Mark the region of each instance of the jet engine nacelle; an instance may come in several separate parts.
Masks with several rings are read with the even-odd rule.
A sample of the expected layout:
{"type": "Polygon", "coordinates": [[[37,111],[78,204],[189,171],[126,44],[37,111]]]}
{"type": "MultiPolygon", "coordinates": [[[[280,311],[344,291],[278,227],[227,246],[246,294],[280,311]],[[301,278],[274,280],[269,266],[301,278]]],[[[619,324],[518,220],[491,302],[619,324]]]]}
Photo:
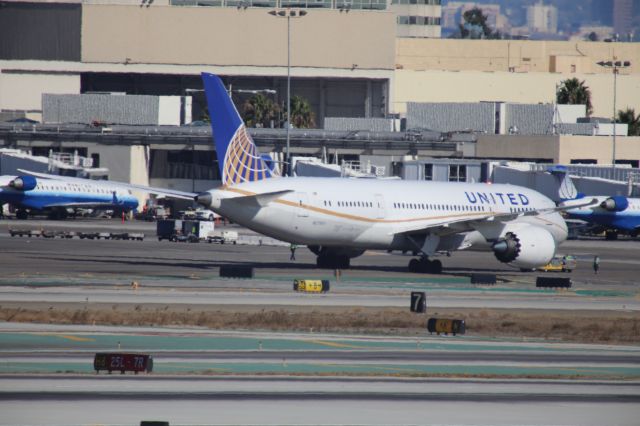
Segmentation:
{"type": "Polygon", "coordinates": [[[601,203],[600,207],[606,210],[615,212],[619,212],[623,211],[628,207],[629,203],[627,198],[623,196],[615,196],[608,198],[601,203]]]}
{"type": "Polygon", "coordinates": [[[26,191],[34,189],[37,185],[37,181],[35,177],[24,175],[26,176],[19,176],[9,182],[9,186],[17,190],[22,191],[26,191]]]}
{"type": "Polygon", "coordinates": [[[496,257],[499,261],[521,269],[533,269],[548,264],[555,254],[556,248],[556,244],[554,239],[550,232],[542,228],[534,226],[527,226],[513,231],[508,232],[501,238],[493,244],[492,248],[496,257]]]}

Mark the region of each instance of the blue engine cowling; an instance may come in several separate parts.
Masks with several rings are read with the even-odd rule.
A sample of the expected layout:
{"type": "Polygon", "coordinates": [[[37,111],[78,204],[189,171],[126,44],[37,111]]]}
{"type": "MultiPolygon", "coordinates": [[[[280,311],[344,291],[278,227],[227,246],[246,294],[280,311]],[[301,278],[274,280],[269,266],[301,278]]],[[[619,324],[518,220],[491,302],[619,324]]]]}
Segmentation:
{"type": "Polygon", "coordinates": [[[31,176],[26,175],[24,176],[19,176],[12,180],[9,184],[9,186],[17,190],[22,191],[27,191],[31,190],[35,188],[37,184],[36,178],[31,176]]]}
{"type": "Polygon", "coordinates": [[[619,212],[623,211],[628,207],[629,203],[627,198],[623,196],[615,196],[608,198],[601,203],[600,207],[606,210],[611,211],[619,212]]]}

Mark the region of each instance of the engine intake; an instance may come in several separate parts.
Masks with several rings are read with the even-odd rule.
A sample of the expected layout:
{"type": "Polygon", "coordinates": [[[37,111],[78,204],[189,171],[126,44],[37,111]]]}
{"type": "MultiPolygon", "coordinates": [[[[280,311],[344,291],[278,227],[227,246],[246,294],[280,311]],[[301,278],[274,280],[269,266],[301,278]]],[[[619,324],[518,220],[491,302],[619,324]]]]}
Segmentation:
{"type": "Polygon", "coordinates": [[[533,226],[528,226],[508,232],[492,245],[492,249],[497,259],[502,262],[518,268],[531,269],[546,265],[555,255],[556,247],[556,243],[551,233],[541,227],[533,226]]]}
{"type": "Polygon", "coordinates": [[[628,207],[629,203],[627,198],[623,196],[616,196],[605,199],[599,206],[605,210],[618,212],[623,211],[628,207]]]}
{"type": "Polygon", "coordinates": [[[520,241],[516,235],[512,232],[508,232],[503,239],[500,240],[493,244],[492,248],[497,259],[501,262],[505,263],[509,263],[515,260],[520,252],[521,246],[520,241]]]}
{"type": "Polygon", "coordinates": [[[9,182],[9,186],[17,190],[22,191],[26,191],[34,189],[37,185],[37,181],[35,177],[29,176],[19,176],[9,182]]]}

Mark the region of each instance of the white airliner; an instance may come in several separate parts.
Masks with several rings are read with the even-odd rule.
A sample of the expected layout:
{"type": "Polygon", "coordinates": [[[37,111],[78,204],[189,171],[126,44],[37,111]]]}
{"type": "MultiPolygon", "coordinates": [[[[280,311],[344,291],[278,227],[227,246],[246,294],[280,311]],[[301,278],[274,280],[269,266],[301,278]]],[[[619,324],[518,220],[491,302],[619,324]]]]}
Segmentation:
{"type": "Polygon", "coordinates": [[[263,234],[294,243],[307,245],[317,256],[317,267],[347,268],[351,259],[369,249],[414,251],[420,253],[419,258],[410,260],[410,271],[439,273],[442,268],[441,261],[428,259],[439,252],[447,252],[474,247],[493,251],[498,260],[518,268],[530,269],[547,264],[555,254],[557,246],[567,238],[567,226],[554,203],[538,192],[518,186],[463,183],[361,179],[276,177],[260,155],[219,78],[204,72],[202,76],[212,121],[212,129],[220,162],[223,186],[198,195],[196,199],[199,203],[240,224],[263,234]]]}
{"type": "MultiPolygon", "coordinates": [[[[547,264],[555,254],[557,247],[567,236],[567,227],[556,206],[550,199],[535,191],[520,186],[465,183],[363,179],[278,177],[259,154],[221,80],[215,75],[204,73],[202,75],[221,172],[223,186],[200,194],[182,193],[173,190],[163,192],[170,196],[195,196],[196,201],[235,222],[265,235],[289,242],[307,245],[317,256],[317,266],[324,268],[348,268],[351,258],[359,256],[367,249],[413,251],[421,254],[409,262],[409,271],[440,273],[443,267],[439,260],[430,258],[439,253],[471,248],[491,250],[498,260],[520,269],[531,269],[547,264]]],[[[152,192],[163,193],[162,189],[154,188],[152,192]]]]}

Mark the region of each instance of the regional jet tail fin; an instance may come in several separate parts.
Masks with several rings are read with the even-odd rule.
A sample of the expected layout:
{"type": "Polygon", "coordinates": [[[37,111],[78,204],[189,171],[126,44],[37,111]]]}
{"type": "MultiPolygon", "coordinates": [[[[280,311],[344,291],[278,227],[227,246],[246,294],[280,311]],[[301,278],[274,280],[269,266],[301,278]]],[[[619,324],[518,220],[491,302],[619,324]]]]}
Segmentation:
{"type": "Polygon", "coordinates": [[[262,180],[276,175],[275,171],[271,168],[268,162],[260,155],[254,142],[248,132],[221,80],[218,76],[208,73],[202,73],[203,83],[211,120],[211,124],[223,185],[231,186],[241,182],[262,180]]]}
{"type": "Polygon", "coordinates": [[[583,198],[584,194],[578,192],[569,174],[567,167],[559,165],[549,168],[548,171],[557,181],[558,189],[557,199],[561,202],[576,199],[583,198]]]}

